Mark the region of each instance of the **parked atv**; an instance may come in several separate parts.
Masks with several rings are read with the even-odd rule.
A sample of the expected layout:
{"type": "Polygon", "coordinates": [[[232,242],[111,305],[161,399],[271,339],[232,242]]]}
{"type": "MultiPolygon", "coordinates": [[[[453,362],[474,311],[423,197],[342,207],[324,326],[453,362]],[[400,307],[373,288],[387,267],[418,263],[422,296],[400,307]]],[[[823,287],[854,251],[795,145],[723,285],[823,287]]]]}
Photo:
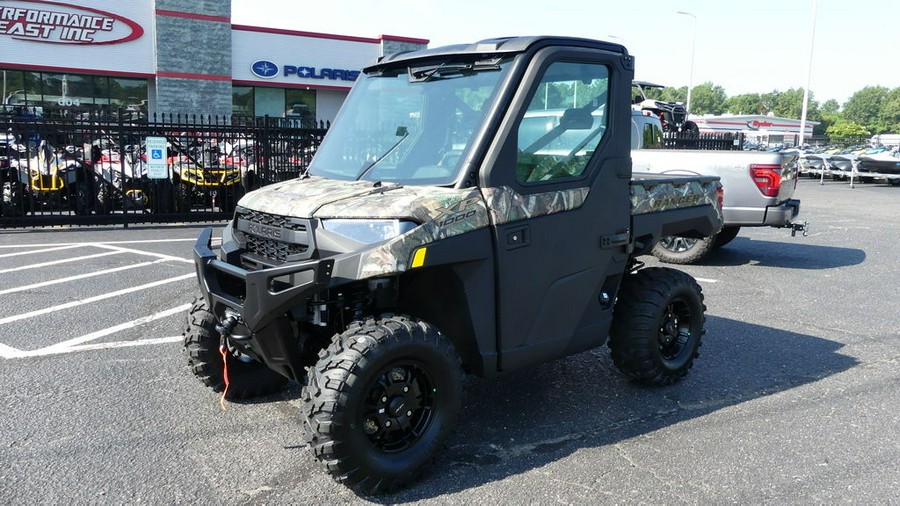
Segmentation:
{"type": "Polygon", "coordinates": [[[81,147],[67,146],[55,150],[47,141],[42,140],[35,150],[36,154],[28,160],[29,184],[29,193],[34,202],[39,208],[47,210],[62,210],[67,209],[79,215],[88,215],[93,211],[96,191],[96,179],[92,166],[84,161],[84,152],[81,147]]]}
{"type": "Polygon", "coordinates": [[[0,217],[17,217],[24,214],[25,193],[28,185],[27,162],[26,147],[20,144],[12,133],[0,134],[0,217]]]}
{"type": "Polygon", "coordinates": [[[665,88],[664,86],[643,81],[633,81],[632,85],[637,91],[633,102],[636,108],[650,112],[659,118],[665,132],[676,132],[683,133],[694,136],[699,135],[699,127],[693,122],[687,119],[689,113],[681,102],[668,102],[647,98],[645,90],[649,88],[665,88]]]}
{"type": "Polygon", "coordinates": [[[227,212],[233,211],[237,202],[244,193],[240,167],[234,164],[230,153],[223,150],[221,145],[209,143],[197,143],[185,146],[176,140],[170,139],[171,148],[176,153],[167,160],[171,168],[176,211],[187,212],[196,204],[227,212]]]}

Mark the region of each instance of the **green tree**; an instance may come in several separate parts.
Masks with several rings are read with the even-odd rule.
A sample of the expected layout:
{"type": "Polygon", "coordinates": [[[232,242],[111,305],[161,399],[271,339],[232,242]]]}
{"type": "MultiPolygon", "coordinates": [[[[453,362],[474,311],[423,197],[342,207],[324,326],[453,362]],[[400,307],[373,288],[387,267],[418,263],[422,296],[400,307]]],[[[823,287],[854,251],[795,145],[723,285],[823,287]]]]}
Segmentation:
{"type": "Polygon", "coordinates": [[[725,109],[727,113],[738,115],[746,115],[765,114],[769,111],[766,108],[761,95],[757,93],[749,93],[727,98],[725,102],[725,109]]]}
{"type": "Polygon", "coordinates": [[[697,86],[692,89],[691,104],[691,114],[722,114],[725,110],[725,105],[727,96],[723,88],[710,82],[706,82],[697,86]]]}
{"type": "Polygon", "coordinates": [[[844,120],[839,120],[827,128],[826,134],[833,139],[844,138],[856,138],[868,136],[871,132],[862,125],[844,120]]]}
{"type": "Polygon", "coordinates": [[[900,133],[900,86],[887,93],[882,102],[879,112],[879,119],[880,125],[884,127],[881,133],[900,133]]]}
{"type": "MultiPolygon", "coordinates": [[[[789,118],[800,118],[802,114],[804,91],[802,88],[792,88],[783,92],[776,92],[775,103],[772,111],[777,116],[789,118]]],[[[807,117],[809,120],[816,121],[820,119],[821,115],[818,109],[818,104],[814,99],[814,94],[810,91],[807,107],[807,117]]]]}
{"type": "Polygon", "coordinates": [[[824,115],[834,115],[838,114],[840,107],[839,103],[834,99],[829,99],[820,106],[819,109],[824,119],[824,115]]]}
{"type": "Polygon", "coordinates": [[[881,133],[886,131],[888,125],[883,125],[879,118],[882,111],[882,105],[890,91],[886,87],[878,86],[869,86],[858,91],[851,96],[845,104],[843,108],[843,115],[846,120],[862,125],[869,130],[875,133],[881,133]]]}

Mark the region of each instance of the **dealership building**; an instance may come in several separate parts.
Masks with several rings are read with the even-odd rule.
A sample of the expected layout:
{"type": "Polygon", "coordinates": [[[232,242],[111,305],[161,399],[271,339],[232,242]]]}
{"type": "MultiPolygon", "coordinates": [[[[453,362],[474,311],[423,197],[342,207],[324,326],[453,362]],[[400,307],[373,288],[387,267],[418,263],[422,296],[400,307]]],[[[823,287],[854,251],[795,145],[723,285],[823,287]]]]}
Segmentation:
{"type": "Polygon", "coordinates": [[[146,117],[155,113],[287,117],[331,122],[361,70],[384,54],[427,47],[428,40],[388,35],[372,38],[305,32],[231,24],[231,1],[197,2],[186,0],[0,0],[0,73],[2,77],[1,114],[35,114],[53,118],[79,118],[87,114],[113,117],[118,111],[132,119],[146,117]]]}
{"type": "MultiPolygon", "coordinates": [[[[693,115],[689,118],[696,123],[701,133],[722,133],[743,134],[745,140],[766,145],[776,145],[781,144],[796,145],[800,132],[801,120],[764,115],[693,115]]],[[[819,122],[807,121],[804,126],[804,143],[809,143],[812,137],[814,128],[819,122]]]]}

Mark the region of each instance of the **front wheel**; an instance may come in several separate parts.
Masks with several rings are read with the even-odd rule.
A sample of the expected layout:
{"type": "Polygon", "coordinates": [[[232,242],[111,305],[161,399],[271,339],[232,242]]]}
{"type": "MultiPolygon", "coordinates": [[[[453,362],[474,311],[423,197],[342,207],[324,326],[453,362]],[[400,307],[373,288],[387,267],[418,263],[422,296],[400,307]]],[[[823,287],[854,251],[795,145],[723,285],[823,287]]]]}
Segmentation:
{"type": "Polygon", "coordinates": [[[706,237],[699,239],[676,236],[667,236],[661,238],[653,248],[651,253],[655,256],[662,262],[676,264],[692,264],[704,258],[715,246],[715,236],[706,237]]]}
{"type": "Polygon", "coordinates": [[[668,268],[647,268],[627,276],[622,285],[615,306],[609,344],[613,361],[617,368],[630,377],[645,385],[658,386],[672,384],[687,374],[699,352],[705,321],[705,307],[701,288],[691,276],[680,271],[668,268]]]}
{"type": "Polygon", "coordinates": [[[186,327],[183,333],[184,350],[188,358],[188,364],[193,374],[205,385],[218,392],[225,388],[225,367],[227,367],[229,381],[227,394],[229,398],[248,398],[271,394],[280,391],[286,383],[287,379],[256,360],[233,349],[227,349],[224,359],[220,351],[220,335],[215,328],[217,323],[215,316],[209,309],[204,298],[196,298],[187,316],[186,327]]]}
{"type": "Polygon", "coordinates": [[[318,363],[308,369],[308,384],[303,387],[301,412],[315,457],[326,466],[334,479],[360,492],[370,494],[386,492],[407,484],[431,461],[451,429],[461,407],[462,387],[461,362],[451,342],[432,326],[422,321],[401,316],[385,316],[380,319],[354,323],[344,333],[334,336],[331,345],[319,355],[318,363]]]}

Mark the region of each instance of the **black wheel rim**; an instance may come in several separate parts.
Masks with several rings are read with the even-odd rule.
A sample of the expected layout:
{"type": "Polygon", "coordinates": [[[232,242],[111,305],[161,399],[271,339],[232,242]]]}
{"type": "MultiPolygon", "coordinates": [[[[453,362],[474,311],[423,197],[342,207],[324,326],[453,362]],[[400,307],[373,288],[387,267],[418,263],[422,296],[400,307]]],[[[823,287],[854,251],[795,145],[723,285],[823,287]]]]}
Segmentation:
{"type": "Polygon", "coordinates": [[[660,354],[664,361],[676,367],[688,357],[691,347],[694,318],[689,303],[680,297],[669,302],[666,307],[661,320],[658,340],[660,354]]]}
{"type": "Polygon", "coordinates": [[[698,239],[674,236],[668,236],[660,239],[659,244],[663,246],[667,250],[672,252],[679,253],[687,251],[694,247],[698,239]]]}
{"type": "Polygon", "coordinates": [[[377,375],[367,393],[362,418],[362,428],[374,447],[385,453],[395,453],[404,451],[414,445],[429,429],[435,418],[435,383],[423,365],[416,362],[393,363],[377,375]]]}

